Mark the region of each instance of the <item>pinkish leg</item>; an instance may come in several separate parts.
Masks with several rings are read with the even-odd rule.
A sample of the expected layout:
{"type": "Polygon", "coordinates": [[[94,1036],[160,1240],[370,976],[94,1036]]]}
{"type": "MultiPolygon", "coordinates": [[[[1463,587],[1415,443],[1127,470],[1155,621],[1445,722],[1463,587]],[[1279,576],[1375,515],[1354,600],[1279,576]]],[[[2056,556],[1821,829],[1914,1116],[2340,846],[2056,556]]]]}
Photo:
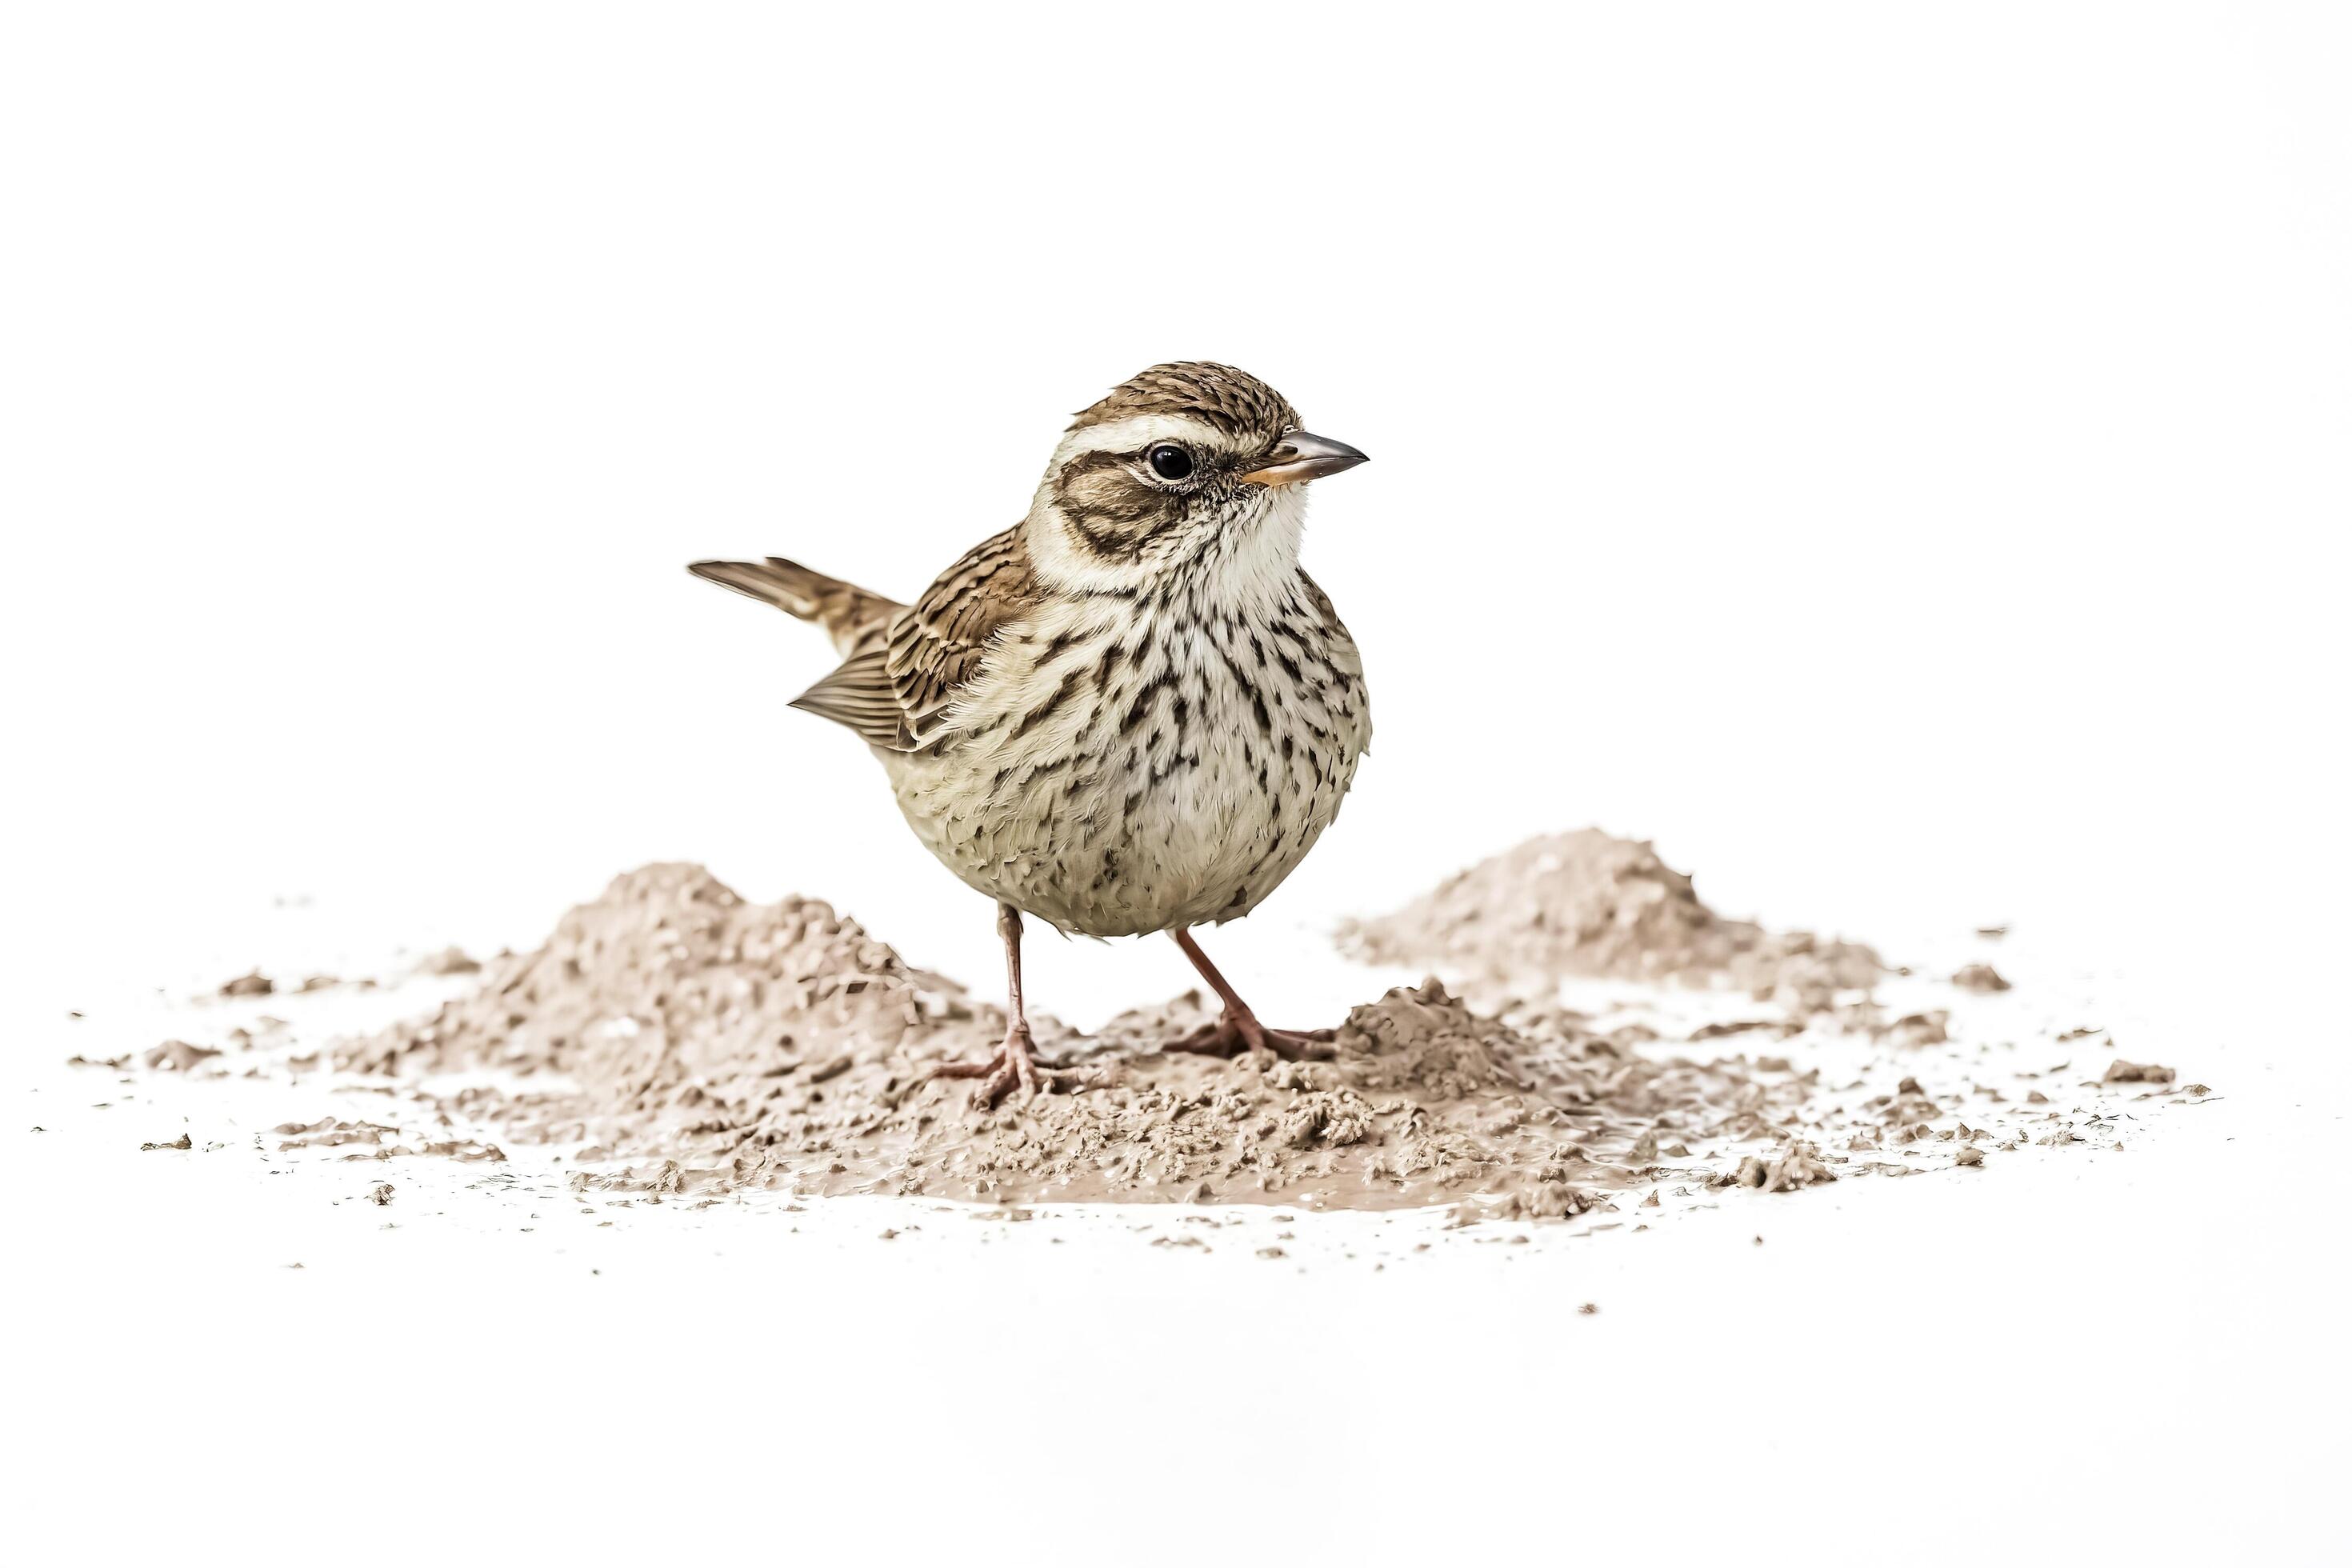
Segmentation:
{"type": "Polygon", "coordinates": [[[1032,1095],[1055,1086],[1055,1080],[1076,1077],[1068,1069],[1053,1068],[1040,1063],[1025,1016],[1020,951],[1022,922],[1019,911],[1008,903],[999,903],[998,928],[1006,950],[1008,993],[1008,1025],[1005,1037],[995,1053],[985,1061],[944,1064],[929,1072],[928,1079],[984,1079],[973,1098],[976,1103],[992,1108],[1016,1085],[1032,1095]]]}
{"type": "Polygon", "coordinates": [[[1166,1050],[1231,1057],[1244,1049],[1264,1049],[1289,1060],[1329,1058],[1328,1043],[1336,1037],[1332,1029],[1300,1031],[1274,1028],[1263,1025],[1205,954],[1188,931],[1177,930],[1170,934],[1223,1003],[1220,1018],[1162,1047],[1166,1050]]]}

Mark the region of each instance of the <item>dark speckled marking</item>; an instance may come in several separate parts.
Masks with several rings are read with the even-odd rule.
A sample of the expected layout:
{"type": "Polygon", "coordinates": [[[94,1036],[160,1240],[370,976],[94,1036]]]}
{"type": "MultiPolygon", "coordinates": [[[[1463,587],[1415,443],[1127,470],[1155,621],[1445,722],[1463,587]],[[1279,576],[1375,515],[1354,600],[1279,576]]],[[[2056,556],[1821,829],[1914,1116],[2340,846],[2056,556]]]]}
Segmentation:
{"type": "Polygon", "coordinates": [[[1055,690],[1045,701],[1024,716],[1012,732],[1009,740],[1017,741],[1052,715],[1076,688],[1081,678],[1080,670],[1073,669],[1065,673],[1055,690]]]}
{"type": "Polygon", "coordinates": [[[1127,734],[1140,725],[1149,714],[1157,692],[1174,684],[1174,676],[1171,671],[1164,670],[1142,684],[1120,724],[1120,733],[1127,734]]]}

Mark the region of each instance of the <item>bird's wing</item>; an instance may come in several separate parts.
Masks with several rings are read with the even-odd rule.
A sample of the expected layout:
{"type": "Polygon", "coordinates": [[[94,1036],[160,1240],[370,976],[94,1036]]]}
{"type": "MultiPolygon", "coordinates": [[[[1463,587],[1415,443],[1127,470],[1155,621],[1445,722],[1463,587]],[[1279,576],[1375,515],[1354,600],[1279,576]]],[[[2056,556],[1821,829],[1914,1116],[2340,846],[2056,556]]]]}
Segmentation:
{"type": "Polygon", "coordinates": [[[918,601],[890,622],[886,647],[858,653],[792,704],[844,724],[877,747],[901,751],[917,751],[936,740],[949,707],[975,675],[991,639],[999,628],[1033,609],[1041,595],[1016,526],[979,544],[940,575],[918,601]]]}
{"type": "Polygon", "coordinates": [[[877,647],[854,656],[792,701],[791,706],[835,721],[855,731],[872,745],[899,751],[912,750],[912,737],[888,678],[886,650],[877,647]]]}
{"type": "Polygon", "coordinates": [[[950,705],[976,675],[990,642],[999,629],[1033,611],[1043,596],[1017,526],[982,542],[945,572],[892,626],[887,655],[888,674],[916,747],[934,740],[950,705]]]}

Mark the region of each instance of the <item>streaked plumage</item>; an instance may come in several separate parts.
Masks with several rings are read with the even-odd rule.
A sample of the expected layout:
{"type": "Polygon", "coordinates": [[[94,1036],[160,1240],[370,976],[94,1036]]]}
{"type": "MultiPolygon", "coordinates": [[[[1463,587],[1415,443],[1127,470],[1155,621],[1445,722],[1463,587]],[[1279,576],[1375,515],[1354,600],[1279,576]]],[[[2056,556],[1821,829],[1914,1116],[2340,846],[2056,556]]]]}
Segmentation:
{"type": "MultiPolygon", "coordinates": [[[[1154,367],[1118,387],[1069,426],[1023,521],[973,548],[908,606],[786,562],[697,563],[694,572],[824,626],[844,661],[793,704],[849,727],[875,750],[918,837],[958,877],[1006,907],[1092,936],[1173,931],[1228,1000],[1229,1025],[1210,1045],[1298,1043],[1258,1026],[1181,932],[1247,913],[1288,875],[1336,815],[1371,732],[1361,661],[1328,599],[1297,564],[1306,480],[1361,462],[1361,453],[1302,433],[1294,409],[1263,383],[1225,366],[1185,363],[1154,367]]],[[[1015,1033],[1027,1052],[1017,997],[1017,917],[1006,926],[1015,980],[1015,1033]]],[[[990,1085],[990,1099],[1016,1076],[1009,1061],[990,1085]]]]}

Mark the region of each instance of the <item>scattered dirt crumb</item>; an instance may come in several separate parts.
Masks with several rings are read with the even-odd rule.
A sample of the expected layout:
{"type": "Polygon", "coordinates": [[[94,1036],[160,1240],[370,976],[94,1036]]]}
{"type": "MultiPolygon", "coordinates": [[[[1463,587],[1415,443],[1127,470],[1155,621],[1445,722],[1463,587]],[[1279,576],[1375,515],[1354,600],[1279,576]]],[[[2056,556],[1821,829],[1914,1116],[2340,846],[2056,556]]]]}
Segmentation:
{"type": "Polygon", "coordinates": [[[1949,1039],[1948,1026],[1949,1014],[1944,1010],[1937,1009],[1900,1017],[1886,1033],[1891,1043],[1901,1048],[1916,1049],[1945,1043],[1949,1039]]]}
{"type": "Polygon", "coordinates": [[[218,988],[218,994],[225,997],[240,997],[270,994],[275,991],[275,983],[257,969],[225,982],[218,988]]]}
{"type": "Polygon", "coordinates": [[[1835,1175],[1820,1159],[1817,1152],[1810,1143],[1795,1143],[1769,1162],[1752,1155],[1742,1159],[1735,1172],[1716,1174],[1707,1184],[1713,1187],[1742,1186],[1768,1192],[1787,1192],[1811,1184],[1836,1180],[1835,1175]]]}
{"type": "Polygon", "coordinates": [[[188,1150],[192,1148],[192,1141],[189,1135],[184,1131],[177,1139],[168,1142],[143,1142],[141,1146],[142,1152],[166,1150],[188,1150]]]}
{"type": "Polygon", "coordinates": [[[1991,964],[1979,962],[1965,965],[1951,975],[1951,984],[1961,989],[1980,993],[1998,993],[2011,990],[2011,984],[1991,964]]]}
{"type": "Polygon", "coordinates": [[[183,1040],[170,1039],[144,1052],[143,1061],[150,1069],[187,1072],[223,1053],[215,1048],[197,1046],[183,1040]]]}
{"type": "Polygon", "coordinates": [[[2160,1084],[2174,1082],[2175,1070],[2168,1067],[2148,1064],[2137,1064],[2118,1058],[2109,1064],[2102,1082],[2142,1082],[2160,1084]]]}

